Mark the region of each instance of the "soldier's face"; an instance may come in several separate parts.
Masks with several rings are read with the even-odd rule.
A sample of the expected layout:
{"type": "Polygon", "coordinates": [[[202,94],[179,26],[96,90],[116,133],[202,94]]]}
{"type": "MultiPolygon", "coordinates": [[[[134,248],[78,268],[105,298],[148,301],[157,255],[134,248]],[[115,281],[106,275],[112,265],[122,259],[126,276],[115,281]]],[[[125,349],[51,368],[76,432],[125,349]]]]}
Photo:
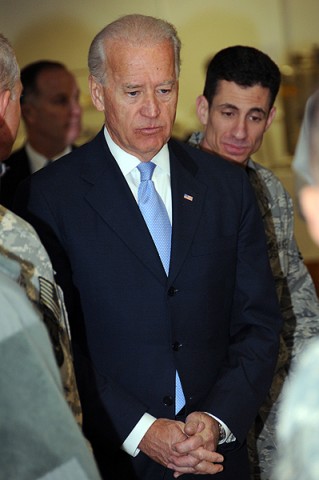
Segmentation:
{"type": "Polygon", "coordinates": [[[301,190],[300,195],[300,202],[303,214],[306,220],[308,229],[311,236],[315,243],[319,245],[319,186],[306,186],[301,190]]]}
{"type": "Polygon", "coordinates": [[[218,86],[217,91],[210,106],[205,96],[200,96],[197,100],[197,113],[201,123],[205,126],[204,134],[204,138],[201,144],[204,149],[215,153],[233,162],[245,165],[248,161],[249,157],[259,149],[262,142],[264,133],[270,126],[275,115],[275,109],[274,107],[269,110],[270,96],[270,90],[259,85],[255,85],[251,87],[242,87],[233,82],[221,80],[218,86]]]}

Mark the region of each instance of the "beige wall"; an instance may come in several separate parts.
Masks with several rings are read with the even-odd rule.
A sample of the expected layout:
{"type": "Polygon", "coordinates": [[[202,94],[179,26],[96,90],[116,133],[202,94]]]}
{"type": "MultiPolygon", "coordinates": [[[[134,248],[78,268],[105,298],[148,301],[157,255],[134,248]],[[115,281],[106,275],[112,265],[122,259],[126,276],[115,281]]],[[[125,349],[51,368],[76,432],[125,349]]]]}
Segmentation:
{"type": "MultiPolygon", "coordinates": [[[[0,31],[10,39],[17,53],[18,60],[21,66],[41,58],[55,59],[64,62],[75,72],[82,90],[82,101],[84,108],[84,117],[85,137],[93,135],[100,127],[104,119],[92,109],[87,87],[87,69],[86,62],[89,45],[95,34],[106,24],[120,16],[129,13],[141,13],[165,18],[177,26],[182,42],[182,68],[180,84],[180,94],[175,131],[176,136],[183,137],[189,132],[199,127],[195,114],[194,105],[196,97],[202,91],[204,79],[204,67],[209,57],[220,49],[233,44],[248,44],[261,49],[267,53],[281,66],[287,62],[291,51],[306,51],[319,42],[318,26],[319,10],[319,0],[137,0],[0,0],[0,31]]],[[[275,122],[265,137],[264,144],[256,159],[269,166],[278,170],[289,190],[294,191],[289,166],[291,158],[287,156],[284,129],[284,114],[279,96],[277,103],[278,111],[275,122]],[[281,166],[286,166],[286,170],[281,170],[281,166]]],[[[296,234],[306,258],[315,258],[317,250],[310,242],[303,223],[298,220],[296,234]]],[[[17,144],[23,140],[23,129],[21,129],[17,144]]]]}
{"type": "MultiPolygon", "coordinates": [[[[177,114],[175,134],[182,137],[190,131],[198,127],[194,107],[196,96],[201,93],[204,80],[204,66],[210,56],[220,48],[237,43],[254,45],[271,55],[273,59],[281,65],[287,60],[287,48],[307,48],[316,42],[317,26],[314,21],[318,18],[319,6],[317,0],[249,0],[89,0],[0,0],[0,29],[13,43],[21,66],[40,58],[56,59],[66,63],[77,75],[83,92],[82,101],[85,107],[84,123],[88,134],[97,130],[103,119],[93,111],[88,95],[86,59],[89,45],[94,35],[107,23],[124,14],[136,12],[163,17],[175,24],[178,30],[183,44],[182,55],[182,69],[180,87],[180,99],[177,114]]],[[[267,135],[264,148],[259,156],[265,163],[285,162],[285,145],[282,129],[283,116],[279,98],[278,103],[279,110],[274,127],[267,135]]]]}

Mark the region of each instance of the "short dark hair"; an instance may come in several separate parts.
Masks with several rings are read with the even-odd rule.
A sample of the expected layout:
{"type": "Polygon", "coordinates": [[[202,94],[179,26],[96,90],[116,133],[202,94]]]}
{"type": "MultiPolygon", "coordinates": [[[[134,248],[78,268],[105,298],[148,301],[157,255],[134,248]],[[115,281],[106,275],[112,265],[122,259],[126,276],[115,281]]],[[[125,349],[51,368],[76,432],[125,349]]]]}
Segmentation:
{"type": "Polygon", "coordinates": [[[38,94],[37,79],[39,75],[42,71],[57,69],[67,69],[62,63],[54,61],[46,60],[40,60],[27,65],[21,70],[21,81],[23,88],[21,99],[21,103],[24,103],[29,96],[38,94]]]}
{"type": "Polygon", "coordinates": [[[239,45],[225,48],[221,50],[213,57],[208,65],[207,69],[205,85],[203,93],[210,105],[217,90],[219,81],[224,80],[232,82],[245,87],[250,86],[259,85],[270,90],[270,108],[273,106],[280,87],[281,76],[279,68],[270,57],[258,49],[252,47],[239,45]]]}

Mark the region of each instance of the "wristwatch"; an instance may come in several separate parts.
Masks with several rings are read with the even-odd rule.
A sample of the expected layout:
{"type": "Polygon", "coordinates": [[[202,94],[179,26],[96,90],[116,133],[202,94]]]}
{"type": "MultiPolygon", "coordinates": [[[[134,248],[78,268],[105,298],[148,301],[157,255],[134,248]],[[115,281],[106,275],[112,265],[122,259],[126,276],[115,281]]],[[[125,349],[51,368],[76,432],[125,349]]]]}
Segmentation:
{"type": "Polygon", "coordinates": [[[218,443],[220,444],[225,442],[226,438],[226,432],[223,426],[219,423],[218,422],[219,430],[219,439],[218,443]]]}

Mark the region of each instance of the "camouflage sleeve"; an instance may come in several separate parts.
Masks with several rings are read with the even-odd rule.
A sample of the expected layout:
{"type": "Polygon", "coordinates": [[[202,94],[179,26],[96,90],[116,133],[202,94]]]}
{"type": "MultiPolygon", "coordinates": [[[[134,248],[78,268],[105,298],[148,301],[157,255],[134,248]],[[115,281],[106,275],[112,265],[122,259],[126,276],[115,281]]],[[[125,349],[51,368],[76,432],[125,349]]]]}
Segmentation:
{"type": "Polygon", "coordinates": [[[66,399],[79,425],[82,425],[82,412],[75,378],[67,315],[61,289],[56,285],[51,262],[47,253],[33,227],[12,212],[0,205],[0,256],[16,261],[19,266],[19,274],[15,280],[25,291],[30,301],[38,306],[41,312],[43,320],[48,330],[56,360],[59,367],[66,399]]]}
{"type": "Polygon", "coordinates": [[[319,303],[314,284],[310,275],[305,265],[294,236],[294,216],[292,199],[286,191],[287,207],[286,229],[285,236],[287,240],[286,251],[282,262],[284,273],[287,279],[287,287],[283,293],[282,301],[284,320],[283,337],[290,353],[292,359],[299,355],[308,341],[319,333],[319,303]],[[293,307],[291,312],[290,303],[293,307]]]}
{"type": "Polygon", "coordinates": [[[299,356],[304,347],[312,337],[317,336],[319,332],[319,304],[314,285],[310,275],[304,263],[294,236],[294,218],[293,203],[291,198],[277,178],[269,171],[263,169],[258,171],[262,178],[269,204],[268,211],[265,207],[263,217],[267,240],[270,263],[275,280],[277,293],[283,318],[283,328],[281,338],[280,350],[276,369],[271,387],[248,437],[248,445],[251,464],[251,480],[269,480],[276,457],[276,429],[278,412],[282,396],[282,388],[286,380],[294,358],[299,356]]]}
{"type": "Polygon", "coordinates": [[[65,397],[73,413],[78,424],[81,428],[82,422],[82,411],[76,382],[73,364],[73,360],[67,315],[64,303],[62,290],[55,284],[39,276],[39,302],[41,311],[43,316],[43,320],[48,330],[58,366],[60,371],[65,397]]]}

